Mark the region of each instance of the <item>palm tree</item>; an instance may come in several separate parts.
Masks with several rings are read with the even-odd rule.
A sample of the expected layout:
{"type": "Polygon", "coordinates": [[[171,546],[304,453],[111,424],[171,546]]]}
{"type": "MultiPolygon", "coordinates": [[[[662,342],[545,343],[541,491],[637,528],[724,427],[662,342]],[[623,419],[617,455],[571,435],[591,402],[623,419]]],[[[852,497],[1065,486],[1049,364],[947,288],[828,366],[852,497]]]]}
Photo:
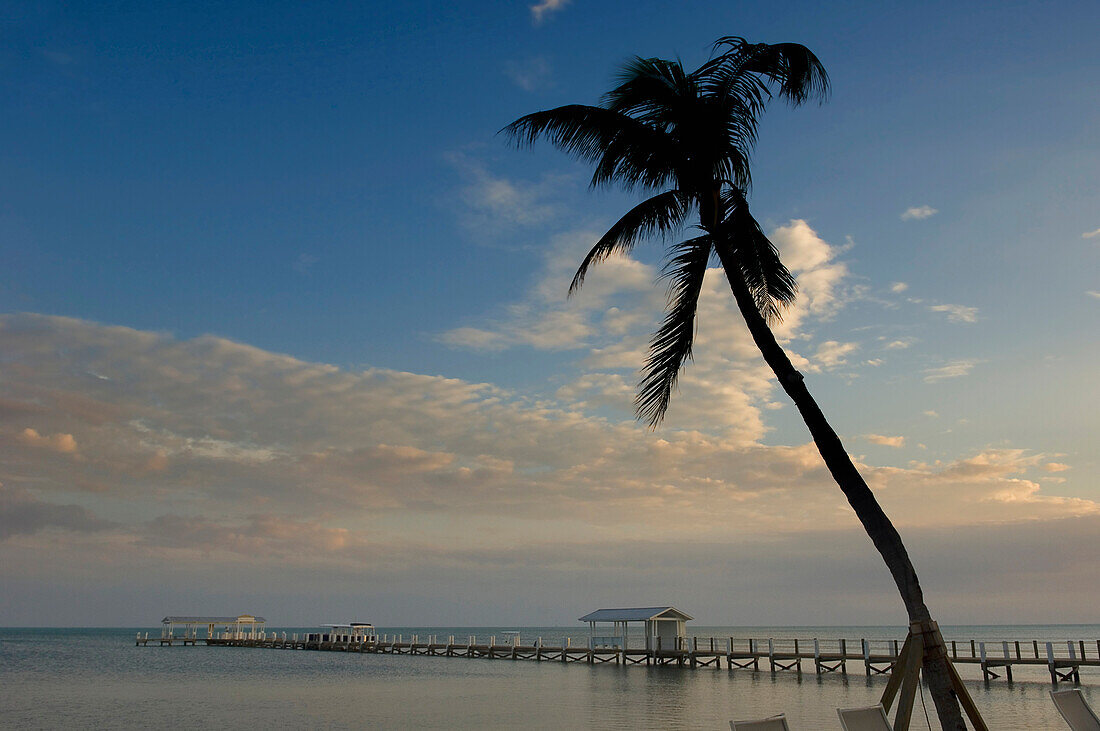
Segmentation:
{"type": "MultiPolygon", "coordinates": [[[[716,257],[724,272],[737,305],[760,352],[800,412],[828,468],[888,566],[904,601],[911,623],[931,622],[917,576],[899,535],[850,458],[770,328],[796,296],[796,282],[748,209],[746,197],[751,181],[748,161],[756,139],[758,117],[776,94],[796,106],[812,99],[825,100],[829,86],[826,71],[813,53],[800,44],[751,44],[737,36],[717,40],[711,60],[689,74],[679,61],[637,57],[624,66],[618,85],[605,95],[600,106],[569,105],[524,116],[502,130],[522,147],[542,138],[594,167],[592,187],[616,183],[626,189],[656,193],[630,210],[601,237],[581,263],[570,288],[570,295],[581,286],[589,267],[616,253],[627,253],[642,239],[678,233],[695,216],[698,235],[669,246],[665,272],[669,282],[668,311],[652,340],[635,401],[637,417],[654,427],[664,418],[680,369],[691,356],[698,299],[709,263],[716,257]]],[[[923,668],[943,729],[965,729],[945,656],[932,650],[924,657],[923,668]]]]}

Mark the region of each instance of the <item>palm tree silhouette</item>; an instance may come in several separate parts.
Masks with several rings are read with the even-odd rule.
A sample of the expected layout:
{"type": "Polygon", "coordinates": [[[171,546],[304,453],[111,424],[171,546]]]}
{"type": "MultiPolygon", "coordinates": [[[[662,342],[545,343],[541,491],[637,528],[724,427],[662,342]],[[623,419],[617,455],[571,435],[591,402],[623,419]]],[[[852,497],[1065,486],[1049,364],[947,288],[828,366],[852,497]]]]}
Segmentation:
{"type": "MultiPolygon", "coordinates": [[[[717,40],[711,60],[689,74],[679,61],[637,57],[624,66],[619,81],[598,106],[569,105],[524,116],[501,130],[523,147],[541,138],[593,166],[592,187],[615,184],[656,194],[632,208],[600,238],[582,262],[571,284],[570,295],[581,286],[590,267],[615,253],[629,252],[636,243],[655,236],[676,234],[696,215],[699,235],[669,246],[665,272],[669,282],[669,309],[652,340],[635,401],[637,417],[655,428],[665,415],[678,374],[691,353],[698,300],[708,265],[715,257],[724,271],[737,305],[760,352],[800,412],[828,468],[888,566],[906,606],[911,623],[931,622],[918,579],[900,536],[870,490],[770,328],[795,299],[797,283],[750,212],[745,195],[751,184],[749,158],[756,139],[758,118],[776,94],[796,106],[813,99],[824,101],[830,88],[826,71],[814,54],[799,43],[753,44],[733,36],[717,40]]],[[[924,657],[923,668],[943,729],[965,729],[945,657],[932,650],[924,657]]]]}

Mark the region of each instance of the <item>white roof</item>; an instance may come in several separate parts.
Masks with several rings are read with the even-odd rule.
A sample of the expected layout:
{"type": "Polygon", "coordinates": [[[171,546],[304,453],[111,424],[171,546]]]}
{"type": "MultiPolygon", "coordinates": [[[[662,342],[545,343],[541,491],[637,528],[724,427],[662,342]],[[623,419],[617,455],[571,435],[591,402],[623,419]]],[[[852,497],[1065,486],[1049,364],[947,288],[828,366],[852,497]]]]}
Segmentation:
{"type": "Polygon", "coordinates": [[[661,607],[627,608],[600,609],[581,617],[578,621],[589,622],[643,621],[658,620],[693,620],[694,618],[681,611],[669,606],[661,607]]]}
{"type": "Polygon", "coordinates": [[[264,623],[267,621],[262,617],[250,615],[239,615],[234,617],[200,616],[168,616],[163,619],[161,623],[192,624],[236,624],[237,622],[248,623],[252,622],[259,623],[264,623]]]}
{"type": "Polygon", "coordinates": [[[322,627],[339,628],[345,628],[366,627],[373,628],[373,624],[360,622],[353,622],[349,623],[329,623],[318,625],[322,627]]]}

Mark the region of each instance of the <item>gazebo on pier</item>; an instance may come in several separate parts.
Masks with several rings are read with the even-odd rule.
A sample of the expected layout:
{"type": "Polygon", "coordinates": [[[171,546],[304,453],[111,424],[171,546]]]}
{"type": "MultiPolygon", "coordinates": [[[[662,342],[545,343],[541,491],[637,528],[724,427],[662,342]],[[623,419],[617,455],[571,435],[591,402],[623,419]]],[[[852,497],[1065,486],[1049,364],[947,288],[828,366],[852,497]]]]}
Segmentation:
{"type": "Polygon", "coordinates": [[[233,617],[175,616],[167,616],[162,621],[162,642],[177,639],[193,642],[197,637],[199,627],[206,626],[207,630],[206,639],[214,639],[216,630],[225,632],[233,639],[255,639],[262,636],[266,622],[265,618],[246,614],[233,617]],[[175,637],[176,626],[183,626],[183,638],[175,637]]]}
{"type": "Polygon", "coordinates": [[[602,647],[619,647],[624,650],[628,649],[629,631],[629,623],[634,622],[643,624],[643,634],[647,651],[680,649],[681,641],[686,635],[686,622],[695,619],[672,606],[657,607],[599,609],[578,619],[590,624],[590,644],[591,648],[602,647]],[[612,623],[612,635],[596,635],[597,623],[612,623]]]}

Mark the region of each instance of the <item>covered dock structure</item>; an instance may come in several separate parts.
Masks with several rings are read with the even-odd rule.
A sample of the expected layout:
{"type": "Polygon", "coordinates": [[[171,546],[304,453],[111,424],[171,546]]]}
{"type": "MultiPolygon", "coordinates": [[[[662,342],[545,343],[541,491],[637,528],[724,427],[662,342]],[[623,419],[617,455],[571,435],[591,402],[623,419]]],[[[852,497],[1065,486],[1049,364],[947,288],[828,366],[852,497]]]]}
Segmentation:
{"type": "Polygon", "coordinates": [[[364,622],[351,622],[349,623],[327,623],[319,626],[328,630],[324,632],[306,634],[306,642],[360,643],[373,641],[377,638],[373,624],[364,622]]]}
{"type": "Polygon", "coordinates": [[[590,627],[590,648],[617,647],[625,652],[629,650],[629,623],[641,623],[645,652],[669,651],[674,652],[683,650],[683,642],[686,637],[686,622],[695,618],[671,606],[600,609],[580,617],[578,621],[587,622],[590,627]],[[611,634],[597,634],[597,624],[611,624],[611,634]]]}
{"type": "Polygon", "coordinates": [[[247,614],[233,616],[167,616],[162,619],[161,645],[183,644],[194,644],[198,639],[199,627],[206,627],[206,640],[214,639],[217,632],[234,639],[254,639],[262,637],[266,621],[263,617],[247,614]],[[183,627],[182,636],[176,634],[177,627],[183,627]]]}

